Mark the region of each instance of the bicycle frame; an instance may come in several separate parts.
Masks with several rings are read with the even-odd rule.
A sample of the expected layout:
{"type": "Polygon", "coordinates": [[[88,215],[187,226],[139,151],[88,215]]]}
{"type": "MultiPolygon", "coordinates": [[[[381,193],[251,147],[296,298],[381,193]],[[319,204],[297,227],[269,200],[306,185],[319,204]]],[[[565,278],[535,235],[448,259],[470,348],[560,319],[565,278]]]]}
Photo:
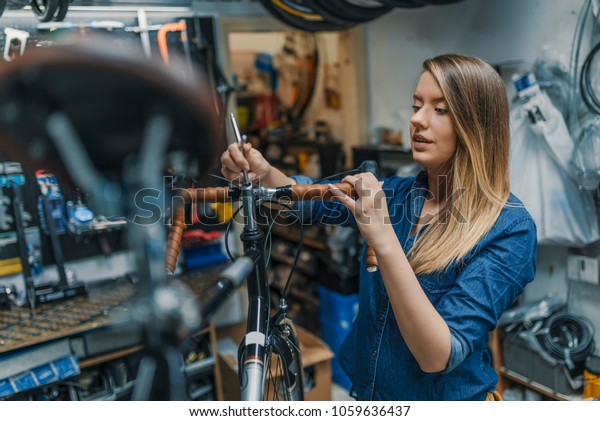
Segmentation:
{"type": "MultiPolygon", "coordinates": [[[[265,202],[316,200],[332,200],[332,195],[326,184],[292,185],[275,188],[255,185],[249,181],[247,172],[243,171],[243,183],[238,187],[185,189],[185,200],[193,202],[210,202],[230,200],[241,202],[244,219],[244,227],[241,237],[245,256],[237,260],[227,277],[223,273],[217,283],[209,305],[205,306],[201,316],[208,318],[224,299],[247,278],[248,300],[249,298],[246,334],[238,351],[238,372],[240,376],[241,400],[263,400],[267,372],[271,363],[269,347],[274,348],[282,361],[286,396],[291,400],[303,400],[302,367],[298,341],[293,326],[286,313],[287,307],[286,296],[281,296],[278,312],[271,318],[270,295],[264,251],[264,234],[257,223],[257,209],[265,202]],[[244,271],[238,271],[235,265],[244,266],[244,271]]],[[[166,264],[167,270],[174,272],[180,243],[185,223],[183,207],[173,210],[172,228],[167,241],[166,264]]],[[[347,195],[356,196],[354,188],[350,183],[339,183],[335,186],[347,195]]],[[[367,264],[369,268],[378,268],[375,254],[370,249],[367,254],[367,264]]],[[[244,142],[232,113],[230,117],[234,132],[240,146],[244,142]]],[[[376,164],[368,160],[363,164],[364,170],[376,173],[376,164]]]]}

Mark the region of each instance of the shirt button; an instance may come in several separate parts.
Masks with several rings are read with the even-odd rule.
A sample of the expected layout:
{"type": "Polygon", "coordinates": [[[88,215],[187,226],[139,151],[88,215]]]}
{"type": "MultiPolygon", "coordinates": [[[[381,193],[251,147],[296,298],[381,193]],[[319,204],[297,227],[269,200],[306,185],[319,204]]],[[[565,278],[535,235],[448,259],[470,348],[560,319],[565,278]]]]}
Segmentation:
{"type": "Polygon", "coordinates": [[[382,321],[386,320],[385,319],[385,315],[383,314],[382,314],[379,316],[379,320],[382,321]]]}
{"type": "Polygon", "coordinates": [[[373,350],[375,351],[372,351],[372,356],[376,356],[377,354],[377,350],[373,350]]]}

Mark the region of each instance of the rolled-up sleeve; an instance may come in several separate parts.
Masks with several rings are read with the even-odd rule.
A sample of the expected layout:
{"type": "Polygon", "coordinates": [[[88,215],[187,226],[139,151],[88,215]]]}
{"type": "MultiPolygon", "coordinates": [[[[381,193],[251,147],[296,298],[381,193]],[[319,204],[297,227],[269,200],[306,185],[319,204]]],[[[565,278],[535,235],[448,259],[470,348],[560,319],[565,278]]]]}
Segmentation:
{"type": "Polygon", "coordinates": [[[445,294],[436,307],[442,318],[446,321],[451,333],[451,352],[448,366],[442,373],[452,372],[470,353],[474,348],[487,346],[488,334],[495,328],[500,317],[514,302],[528,283],[532,281],[535,275],[536,253],[537,242],[535,224],[529,215],[518,218],[494,237],[477,246],[467,263],[462,267],[452,288],[445,294]]]}

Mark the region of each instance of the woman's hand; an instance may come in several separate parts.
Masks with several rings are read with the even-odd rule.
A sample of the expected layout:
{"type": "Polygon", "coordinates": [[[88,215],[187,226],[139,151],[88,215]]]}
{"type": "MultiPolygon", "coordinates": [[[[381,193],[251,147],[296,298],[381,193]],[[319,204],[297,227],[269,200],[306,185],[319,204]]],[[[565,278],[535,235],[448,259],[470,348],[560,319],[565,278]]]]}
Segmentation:
{"type": "Polygon", "coordinates": [[[249,181],[259,181],[263,186],[275,187],[296,184],[294,180],[289,178],[275,167],[271,166],[258,150],[254,149],[250,144],[244,143],[241,150],[237,144],[231,144],[221,157],[221,172],[225,178],[231,181],[239,183],[243,182],[243,170],[248,171],[248,175],[249,181]]]}
{"type": "Polygon", "coordinates": [[[356,175],[352,175],[345,177],[342,181],[352,184],[358,196],[356,200],[341,191],[333,185],[328,185],[333,196],[347,207],[354,215],[359,229],[366,242],[377,252],[378,248],[389,244],[390,240],[397,238],[391,224],[385,192],[381,189],[383,182],[378,181],[372,173],[363,173],[356,175]]]}
{"type": "Polygon", "coordinates": [[[248,177],[250,181],[257,179],[263,179],[267,177],[271,171],[271,166],[262,155],[259,151],[255,149],[248,143],[243,144],[242,149],[235,143],[230,145],[226,151],[221,155],[221,172],[225,178],[231,181],[238,181],[242,180],[243,170],[248,171],[248,177]]]}

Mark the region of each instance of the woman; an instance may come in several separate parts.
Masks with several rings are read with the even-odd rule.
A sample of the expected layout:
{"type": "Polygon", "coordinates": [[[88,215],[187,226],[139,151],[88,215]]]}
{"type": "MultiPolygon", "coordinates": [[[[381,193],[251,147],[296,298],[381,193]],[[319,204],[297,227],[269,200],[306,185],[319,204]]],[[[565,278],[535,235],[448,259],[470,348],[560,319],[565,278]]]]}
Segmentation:
{"type": "MultiPolygon", "coordinates": [[[[493,68],[478,58],[456,55],[443,55],[425,61],[413,98],[413,114],[410,123],[413,159],[427,169],[414,178],[392,177],[380,182],[371,174],[348,176],[343,180],[354,185],[358,196],[355,201],[331,185],[330,189],[339,203],[334,206],[317,203],[301,203],[304,218],[330,223],[356,224],[366,241],[377,254],[380,272],[368,273],[362,256],[359,313],[338,357],[353,384],[357,399],[365,400],[490,400],[498,378],[492,366],[487,344],[499,318],[535,276],[536,230],[534,222],[519,200],[509,192],[509,113],[505,85],[493,68]]],[[[242,169],[248,170],[264,184],[272,186],[312,182],[303,175],[289,178],[268,164],[257,151],[245,146],[242,152],[233,145],[221,157],[223,174],[231,180],[238,178],[242,169]]]]}

